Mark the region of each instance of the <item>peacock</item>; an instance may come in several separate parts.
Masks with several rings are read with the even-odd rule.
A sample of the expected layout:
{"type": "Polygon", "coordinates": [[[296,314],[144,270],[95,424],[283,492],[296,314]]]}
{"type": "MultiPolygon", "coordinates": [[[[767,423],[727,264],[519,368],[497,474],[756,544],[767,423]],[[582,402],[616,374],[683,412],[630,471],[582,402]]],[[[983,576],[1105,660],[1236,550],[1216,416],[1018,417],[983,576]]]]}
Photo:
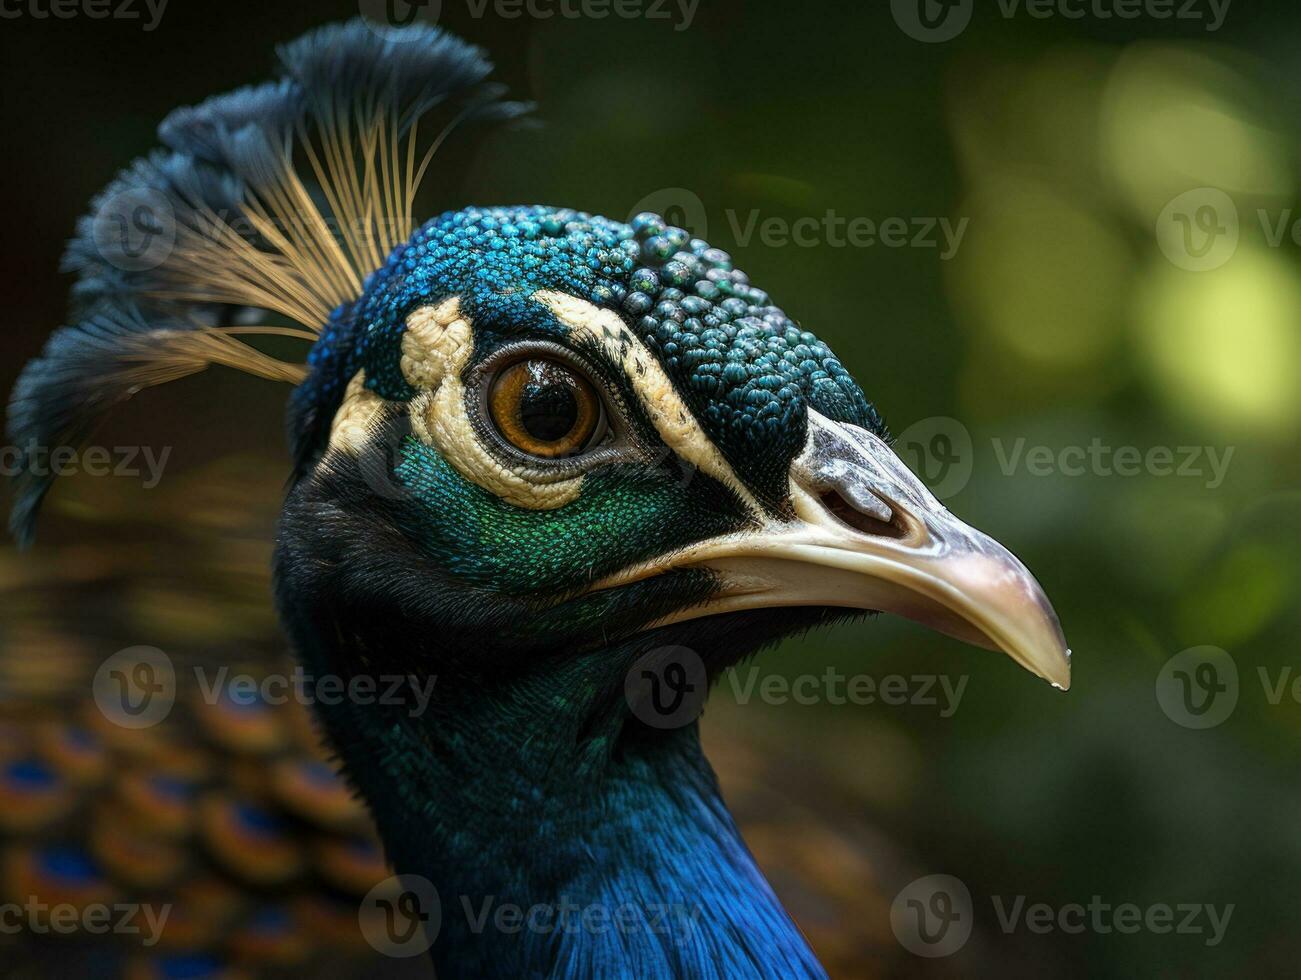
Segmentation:
{"type": "MultiPolygon", "coordinates": [[[[388,866],[399,876],[387,911],[418,923],[440,977],[818,977],[826,973],[747,848],[699,744],[699,701],[719,674],[782,638],[851,617],[891,612],[1007,655],[1061,689],[1069,687],[1069,650],[1045,592],[1009,550],[951,515],[895,454],[880,413],[828,347],[784,312],[719,249],[649,212],[620,221],[560,206],[468,206],[417,224],[416,201],[440,144],[463,123],[520,119],[532,107],[507,98],[483,52],[435,26],[388,27],[357,20],[318,29],[278,49],[279,77],[174,111],[157,129],[161,148],[129,165],[94,202],[67,251],[74,315],[24,370],[9,401],[8,436],[16,447],[81,446],[108,410],[141,390],[220,365],[291,386],[287,416],[293,465],[274,536],[273,579],[277,615],[315,694],[329,681],[355,694],[399,677],[389,697],[313,697],[314,721],[299,720],[299,771],[274,776],[282,797],[328,813],[336,877],[382,888],[388,866]],[[362,802],[383,847],[373,844],[328,770],[333,758],[362,802]],[[504,902],[539,919],[481,914],[504,902]],[[307,347],[302,361],[271,354],[292,342],[307,347]]],[[[294,827],[230,802],[198,814],[247,873],[278,877],[294,827]]],[[[166,838],[187,794],[184,757],[166,781],[137,787],[138,832],[166,838]]],[[[54,476],[31,465],[18,477],[10,530],[26,544],[54,476]]],[[[16,871],[73,889],[96,874],[83,855],[58,852],[31,857],[16,871]]],[[[218,703],[203,721],[223,740],[270,739],[259,711],[218,703]]],[[[18,759],[0,791],[30,803],[44,779],[37,764],[18,759]]],[[[79,741],[54,729],[58,759],[77,754],[79,741]]],[[[248,785],[272,777],[268,762],[239,770],[248,785]]],[[[136,870],[162,859],[137,846],[136,870]]],[[[315,920],[328,933],[336,907],[315,920]]]]}

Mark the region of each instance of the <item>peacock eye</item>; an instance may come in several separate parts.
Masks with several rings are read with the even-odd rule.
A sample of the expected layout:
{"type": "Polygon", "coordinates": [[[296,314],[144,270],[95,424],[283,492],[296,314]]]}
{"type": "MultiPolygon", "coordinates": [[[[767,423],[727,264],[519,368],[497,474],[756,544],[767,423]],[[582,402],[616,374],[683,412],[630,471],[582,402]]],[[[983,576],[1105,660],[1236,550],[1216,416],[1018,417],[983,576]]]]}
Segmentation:
{"type": "Polygon", "coordinates": [[[572,456],[588,448],[593,442],[602,419],[602,403],[591,384],[568,366],[553,360],[534,358],[517,362],[502,370],[493,382],[489,393],[488,404],[492,420],[501,435],[512,445],[523,452],[548,459],[572,456]]]}

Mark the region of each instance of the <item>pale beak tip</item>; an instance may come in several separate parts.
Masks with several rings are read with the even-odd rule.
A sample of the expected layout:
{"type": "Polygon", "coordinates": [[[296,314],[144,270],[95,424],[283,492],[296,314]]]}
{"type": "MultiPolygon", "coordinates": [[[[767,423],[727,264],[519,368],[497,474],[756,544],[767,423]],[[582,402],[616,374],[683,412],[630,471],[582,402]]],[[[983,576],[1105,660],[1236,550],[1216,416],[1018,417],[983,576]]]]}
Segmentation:
{"type": "Polygon", "coordinates": [[[1060,652],[1056,651],[1048,657],[1038,661],[1032,670],[1058,690],[1065,692],[1071,688],[1071,649],[1063,647],[1060,652]]]}

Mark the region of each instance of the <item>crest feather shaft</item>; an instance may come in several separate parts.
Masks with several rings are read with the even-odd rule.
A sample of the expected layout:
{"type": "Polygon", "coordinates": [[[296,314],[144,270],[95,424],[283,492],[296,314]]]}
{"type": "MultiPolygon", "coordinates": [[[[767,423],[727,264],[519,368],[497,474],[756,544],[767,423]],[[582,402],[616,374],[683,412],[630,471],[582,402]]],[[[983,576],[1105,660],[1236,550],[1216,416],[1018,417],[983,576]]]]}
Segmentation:
{"type": "MultiPolygon", "coordinates": [[[[158,128],[162,148],[128,166],[92,203],[65,255],[64,268],[78,276],[71,293],[81,321],[55,332],[40,357],[28,363],[12,395],[7,432],[14,445],[47,448],[83,440],[104,411],[141,389],[187,376],[215,363],[267,379],[297,384],[307,375],[307,365],[277,360],[242,339],[259,333],[314,341],[333,313],[359,296],[367,279],[414,230],[414,201],[436,151],[451,130],[466,119],[507,119],[528,111],[529,105],[502,101],[502,87],[484,82],[492,67],[480,50],[438,29],[421,25],[391,30],[356,20],[322,28],[279,48],[280,79],[243,88],[173,112],[158,128]]],[[[51,479],[23,470],[10,528],[25,539],[51,479]]]]}

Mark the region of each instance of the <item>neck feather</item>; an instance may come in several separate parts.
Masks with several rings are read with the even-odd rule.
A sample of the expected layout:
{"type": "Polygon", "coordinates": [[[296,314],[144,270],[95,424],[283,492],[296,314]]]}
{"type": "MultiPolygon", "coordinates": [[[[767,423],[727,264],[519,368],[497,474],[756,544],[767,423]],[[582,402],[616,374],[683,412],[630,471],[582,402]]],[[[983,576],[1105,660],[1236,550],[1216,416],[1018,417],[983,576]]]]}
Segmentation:
{"type": "MultiPolygon", "coordinates": [[[[615,711],[579,712],[566,696],[607,666],[625,660],[625,651],[607,650],[551,662],[531,675],[521,663],[506,684],[462,672],[433,678],[434,695],[420,711],[414,698],[402,705],[317,705],[349,776],[367,801],[397,872],[425,876],[440,895],[441,924],[432,953],[440,975],[499,977],[823,977],[823,971],[753,860],[720,796],[715,776],[701,752],[696,724],[671,732],[628,731],[615,711]]],[[[310,675],[339,674],[339,664],[375,664],[374,647],[317,614],[304,618],[285,607],[285,618],[310,675]]],[[[431,679],[416,669],[407,690],[427,689],[431,679]]],[[[437,662],[418,654],[409,663],[437,662]]]]}

